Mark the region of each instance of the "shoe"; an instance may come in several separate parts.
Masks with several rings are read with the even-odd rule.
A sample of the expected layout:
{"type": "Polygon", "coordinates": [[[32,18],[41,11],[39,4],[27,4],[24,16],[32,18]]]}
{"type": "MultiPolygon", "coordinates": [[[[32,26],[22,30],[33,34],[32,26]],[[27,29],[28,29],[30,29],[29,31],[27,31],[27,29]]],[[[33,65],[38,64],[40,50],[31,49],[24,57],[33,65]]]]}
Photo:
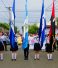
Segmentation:
{"type": "Polygon", "coordinates": [[[26,58],[24,58],[24,60],[29,60],[26,58]]]}
{"type": "Polygon", "coordinates": [[[36,60],[36,58],[33,59],[36,60]]]}
{"type": "Polygon", "coordinates": [[[52,60],[54,59],[49,59],[52,60]]]}
{"type": "Polygon", "coordinates": [[[16,61],[16,59],[11,59],[12,61],[16,61]]]}
{"type": "Polygon", "coordinates": [[[39,58],[36,59],[39,60],[39,58]]]}
{"type": "Polygon", "coordinates": [[[13,60],[16,61],[16,59],[13,60]]]}
{"type": "Polygon", "coordinates": [[[15,59],[10,59],[13,61],[15,59]]]}
{"type": "Polygon", "coordinates": [[[23,59],[26,60],[26,58],[23,59]]]}
{"type": "Polygon", "coordinates": [[[3,59],[0,59],[0,61],[3,61],[3,59]]]}
{"type": "Polygon", "coordinates": [[[28,60],[28,57],[26,57],[26,60],[28,60]]]}
{"type": "Polygon", "coordinates": [[[48,59],[49,61],[54,59],[48,59]]]}

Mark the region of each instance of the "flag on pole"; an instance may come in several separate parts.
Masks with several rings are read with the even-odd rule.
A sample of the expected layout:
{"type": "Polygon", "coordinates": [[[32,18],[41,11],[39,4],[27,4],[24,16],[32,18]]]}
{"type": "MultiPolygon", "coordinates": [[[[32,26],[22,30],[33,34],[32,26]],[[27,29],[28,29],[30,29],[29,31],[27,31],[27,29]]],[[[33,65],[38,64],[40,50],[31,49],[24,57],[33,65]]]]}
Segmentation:
{"type": "Polygon", "coordinates": [[[54,4],[54,0],[53,0],[52,5],[52,12],[50,21],[51,23],[50,30],[49,34],[51,38],[51,35],[53,35],[54,39],[55,37],[55,11],[54,4]],[[51,33],[52,31],[52,34],[51,33]]]}
{"type": "Polygon", "coordinates": [[[14,25],[15,21],[15,0],[14,0],[11,12],[11,16],[10,25],[10,43],[12,48],[16,47],[14,46],[15,40],[15,33],[14,29],[15,23],[14,25]]]}
{"type": "Polygon", "coordinates": [[[40,22],[39,35],[39,39],[41,43],[41,49],[43,46],[45,38],[45,34],[46,22],[45,16],[44,5],[44,0],[42,0],[42,10],[41,15],[40,22]]]}
{"type": "Polygon", "coordinates": [[[12,11],[11,9],[12,13],[11,11],[11,17],[13,18],[11,18],[13,22],[15,19],[15,0],[13,2],[12,11]]]}
{"type": "Polygon", "coordinates": [[[27,4],[27,0],[26,1],[25,7],[26,13],[26,18],[24,22],[23,35],[23,39],[22,48],[24,49],[28,47],[28,17],[27,4]]]}

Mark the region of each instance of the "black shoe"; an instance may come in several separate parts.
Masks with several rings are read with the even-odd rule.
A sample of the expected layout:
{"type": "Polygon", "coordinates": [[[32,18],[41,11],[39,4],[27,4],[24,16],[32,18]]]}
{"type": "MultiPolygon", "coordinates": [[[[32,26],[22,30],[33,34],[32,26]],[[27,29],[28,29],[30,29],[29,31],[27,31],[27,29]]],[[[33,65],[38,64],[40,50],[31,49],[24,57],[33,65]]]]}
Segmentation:
{"type": "Polygon", "coordinates": [[[10,59],[13,61],[15,59],[10,59]]]}
{"type": "Polygon", "coordinates": [[[4,50],[7,51],[9,50],[4,50]]]}
{"type": "Polygon", "coordinates": [[[28,60],[28,58],[24,58],[24,60],[28,60]]]}
{"type": "Polygon", "coordinates": [[[39,60],[39,58],[36,59],[39,60]]]}
{"type": "Polygon", "coordinates": [[[0,59],[0,61],[3,61],[3,59],[0,59]]]}
{"type": "Polygon", "coordinates": [[[26,60],[26,58],[23,59],[26,60]]]}
{"type": "Polygon", "coordinates": [[[16,59],[11,59],[12,61],[16,61],[16,59]]]}
{"type": "Polygon", "coordinates": [[[36,60],[35,57],[34,60],[36,60]]]}
{"type": "Polygon", "coordinates": [[[28,58],[25,59],[28,60],[28,58]]]}
{"type": "Polygon", "coordinates": [[[16,59],[13,60],[16,61],[16,59]]]}
{"type": "Polygon", "coordinates": [[[52,61],[54,59],[47,59],[52,61]]]}

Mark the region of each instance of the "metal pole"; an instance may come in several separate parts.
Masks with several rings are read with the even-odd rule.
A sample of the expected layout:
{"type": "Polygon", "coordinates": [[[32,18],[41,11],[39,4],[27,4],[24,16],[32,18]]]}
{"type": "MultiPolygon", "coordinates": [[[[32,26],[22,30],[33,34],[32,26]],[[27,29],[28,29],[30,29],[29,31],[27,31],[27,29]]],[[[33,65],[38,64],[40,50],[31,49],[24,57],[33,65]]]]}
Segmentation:
{"type": "Polygon", "coordinates": [[[9,13],[9,24],[10,26],[11,16],[11,7],[5,7],[8,9],[9,13]]]}
{"type": "Polygon", "coordinates": [[[9,13],[9,24],[10,26],[11,16],[11,7],[8,7],[9,13]]]}

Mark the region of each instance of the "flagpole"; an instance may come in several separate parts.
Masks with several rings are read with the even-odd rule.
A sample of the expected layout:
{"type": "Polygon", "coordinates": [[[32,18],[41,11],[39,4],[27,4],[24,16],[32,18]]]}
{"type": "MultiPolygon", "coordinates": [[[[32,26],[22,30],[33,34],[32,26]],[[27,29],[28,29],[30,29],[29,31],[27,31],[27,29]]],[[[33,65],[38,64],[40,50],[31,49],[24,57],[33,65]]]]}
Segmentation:
{"type": "Polygon", "coordinates": [[[39,34],[39,38],[40,44],[42,49],[46,49],[44,47],[45,35],[46,23],[45,13],[44,4],[44,0],[42,0],[42,7],[41,14],[40,23],[39,34]]]}
{"type": "Polygon", "coordinates": [[[8,9],[9,13],[9,24],[10,26],[11,14],[11,7],[5,7],[8,9]]]}
{"type": "Polygon", "coordinates": [[[11,11],[12,13],[12,22],[14,22],[14,34],[15,32],[15,0],[13,0],[13,3],[11,11]]]}
{"type": "Polygon", "coordinates": [[[22,48],[24,49],[28,47],[28,17],[27,4],[27,0],[24,1],[26,1],[25,4],[26,2],[25,7],[26,14],[25,19],[23,29],[23,39],[22,48]]]}
{"type": "Polygon", "coordinates": [[[55,7],[54,0],[52,0],[52,11],[51,20],[52,30],[53,36],[55,39],[55,7]]]}
{"type": "Polygon", "coordinates": [[[14,1],[14,33],[15,31],[15,0],[14,1]]]}
{"type": "MultiPolygon", "coordinates": [[[[26,14],[25,21],[27,19],[28,15],[27,3],[29,1],[26,0],[25,8],[26,14]]],[[[24,30],[25,32],[25,28],[26,22],[24,22],[24,30]]],[[[28,24],[27,25],[28,27],[28,24]]]]}
{"type": "Polygon", "coordinates": [[[27,0],[26,1],[25,9],[26,11],[26,18],[28,16],[27,5],[27,0]]]}
{"type": "Polygon", "coordinates": [[[11,14],[11,7],[8,7],[9,13],[9,24],[10,26],[11,14]]]}

